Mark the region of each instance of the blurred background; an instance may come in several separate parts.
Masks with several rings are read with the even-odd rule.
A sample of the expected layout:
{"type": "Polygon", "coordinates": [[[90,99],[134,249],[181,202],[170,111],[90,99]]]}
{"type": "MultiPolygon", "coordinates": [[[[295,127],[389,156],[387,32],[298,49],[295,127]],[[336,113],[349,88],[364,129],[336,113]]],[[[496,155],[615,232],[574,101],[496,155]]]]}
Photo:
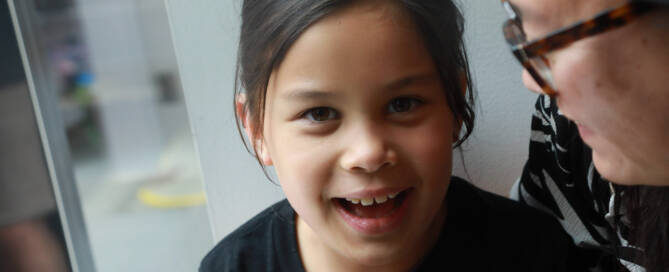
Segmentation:
{"type": "MultiPolygon", "coordinates": [[[[284,197],[281,188],[266,179],[256,161],[243,147],[234,124],[232,94],[239,28],[240,0],[0,0],[0,189],[0,271],[195,271],[201,259],[217,241],[261,210],[284,197]]],[[[526,156],[534,97],[520,83],[520,67],[513,58],[501,34],[504,13],[498,1],[464,1],[460,3],[467,21],[466,40],[478,96],[477,128],[462,150],[464,160],[455,159],[455,174],[466,178],[483,188],[505,196],[519,174],[526,156]]]]}
{"type": "MultiPolygon", "coordinates": [[[[198,160],[195,150],[175,56],[165,4],[163,0],[118,0],[112,1],[90,0],[2,0],[3,34],[21,34],[4,41],[2,60],[12,58],[13,62],[1,64],[21,73],[11,77],[5,74],[2,86],[2,139],[10,139],[0,144],[2,160],[2,206],[15,209],[41,198],[52,198],[50,202],[34,212],[27,211],[0,221],[0,228],[24,230],[17,226],[44,216],[49,226],[69,225],[65,235],[59,230],[54,230],[60,257],[67,256],[66,241],[77,247],[69,253],[80,258],[64,271],[78,267],[81,271],[193,271],[213,242],[198,160]],[[33,167],[27,165],[19,169],[10,165],[14,158],[29,157],[45,157],[33,167]],[[29,126],[23,136],[17,132],[18,125],[29,126]],[[61,192],[69,197],[54,198],[53,193],[61,192]],[[5,194],[19,195],[16,200],[8,200],[5,194]],[[19,50],[23,50],[25,63],[20,61],[19,50]],[[25,141],[25,134],[33,135],[32,141],[25,141]],[[20,173],[43,172],[39,176],[20,173]],[[32,194],[36,190],[48,192],[38,195],[32,194]],[[34,155],[23,152],[32,147],[34,155]],[[28,187],[21,192],[15,187],[28,187]]],[[[23,271],[19,262],[2,269],[5,260],[0,260],[0,271],[23,271]]],[[[63,271],[51,265],[48,269],[35,267],[31,271],[63,271]]],[[[4,246],[0,259],[14,251],[10,246],[4,246]]]]}

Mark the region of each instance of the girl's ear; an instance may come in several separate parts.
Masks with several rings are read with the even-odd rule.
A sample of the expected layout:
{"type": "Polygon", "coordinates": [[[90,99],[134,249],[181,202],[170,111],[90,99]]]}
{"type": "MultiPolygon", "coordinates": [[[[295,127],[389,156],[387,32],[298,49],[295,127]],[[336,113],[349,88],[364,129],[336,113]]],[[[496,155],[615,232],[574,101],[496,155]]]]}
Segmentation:
{"type": "Polygon", "coordinates": [[[235,107],[236,113],[241,122],[241,124],[247,137],[252,145],[252,147],[256,155],[262,164],[266,166],[269,166],[273,164],[271,157],[265,145],[265,142],[263,138],[259,136],[259,133],[254,133],[259,129],[253,126],[256,125],[252,123],[246,107],[246,96],[243,92],[237,95],[235,102],[235,107]]]}
{"type": "MultiPolygon", "coordinates": [[[[460,120],[455,120],[454,124],[453,139],[453,143],[457,142],[459,140],[460,136],[460,132],[463,124],[463,119],[458,119],[460,120]]],[[[460,76],[460,85],[462,89],[461,92],[463,97],[466,97],[467,93],[468,85],[468,79],[466,73],[463,71],[461,71],[460,76]]]]}
{"type": "Polygon", "coordinates": [[[273,164],[270,154],[267,149],[265,143],[267,142],[263,139],[258,139],[257,138],[256,143],[254,148],[257,155],[263,165],[268,166],[272,166],[273,164]]]}
{"type": "Polygon", "coordinates": [[[248,140],[249,139],[253,144],[253,129],[250,125],[250,123],[247,110],[245,106],[246,102],[246,95],[243,93],[241,93],[236,95],[235,102],[235,108],[236,114],[241,123],[248,140]]]}

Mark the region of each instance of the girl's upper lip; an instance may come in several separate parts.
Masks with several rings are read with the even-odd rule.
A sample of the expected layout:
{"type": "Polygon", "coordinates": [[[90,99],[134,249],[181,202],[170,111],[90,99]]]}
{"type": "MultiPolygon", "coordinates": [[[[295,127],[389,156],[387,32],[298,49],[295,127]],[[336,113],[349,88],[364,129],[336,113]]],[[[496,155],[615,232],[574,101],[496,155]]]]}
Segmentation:
{"type": "Polygon", "coordinates": [[[362,199],[363,198],[371,198],[390,195],[391,194],[397,194],[409,188],[411,188],[407,186],[401,187],[388,187],[368,188],[358,191],[348,193],[342,196],[336,196],[336,198],[362,199]]]}

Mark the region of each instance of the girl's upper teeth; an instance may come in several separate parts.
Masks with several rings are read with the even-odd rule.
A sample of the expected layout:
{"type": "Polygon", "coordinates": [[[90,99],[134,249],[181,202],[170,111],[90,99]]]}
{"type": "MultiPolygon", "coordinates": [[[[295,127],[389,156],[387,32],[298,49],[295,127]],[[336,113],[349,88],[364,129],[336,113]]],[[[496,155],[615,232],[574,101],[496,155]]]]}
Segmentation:
{"type": "Polygon", "coordinates": [[[380,196],[372,198],[364,198],[360,199],[350,198],[346,198],[346,200],[354,204],[361,204],[364,206],[369,206],[375,203],[379,204],[384,203],[389,199],[391,199],[395,198],[398,194],[399,193],[392,193],[394,194],[389,194],[386,196],[380,196]]]}
{"type": "Polygon", "coordinates": [[[374,199],[370,198],[362,198],[364,199],[360,199],[362,200],[360,201],[363,206],[369,206],[373,204],[374,203],[374,199]]]}
{"type": "Polygon", "coordinates": [[[381,197],[376,197],[374,198],[376,203],[380,204],[386,202],[388,200],[387,196],[379,196],[381,197]]]}

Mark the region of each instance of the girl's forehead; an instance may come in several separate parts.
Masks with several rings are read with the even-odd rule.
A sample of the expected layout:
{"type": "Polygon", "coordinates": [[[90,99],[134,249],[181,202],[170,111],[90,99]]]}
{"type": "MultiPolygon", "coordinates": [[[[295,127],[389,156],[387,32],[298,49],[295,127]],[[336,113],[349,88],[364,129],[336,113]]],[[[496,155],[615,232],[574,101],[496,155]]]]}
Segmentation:
{"type": "Polygon", "coordinates": [[[352,4],[341,9],[321,19],[308,28],[329,27],[343,27],[352,25],[356,28],[363,30],[372,31],[376,27],[384,27],[388,25],[399,28],[408,28],[415,29],[413,20],[406,10],[394,1],[387,1],[379,0],[377,1],[356,1],[352,4]]]}
{"type": "Polygon", "coordinates": [[[378,89],[395,81],[411,76],[430,74],[435,71],[432,59],[411,21],[407,17],[403,19],[384,15],[389,11],[384,7],[371,7],[362,5],[350,7],[339,13],[330,16],[309,27],[293,44],[289,49],[281,64],[272,73],[268,87],[268,92],[273,89],[282,92],[295,89],[304,89],[332,91],[344,88],[378,89]]]}

